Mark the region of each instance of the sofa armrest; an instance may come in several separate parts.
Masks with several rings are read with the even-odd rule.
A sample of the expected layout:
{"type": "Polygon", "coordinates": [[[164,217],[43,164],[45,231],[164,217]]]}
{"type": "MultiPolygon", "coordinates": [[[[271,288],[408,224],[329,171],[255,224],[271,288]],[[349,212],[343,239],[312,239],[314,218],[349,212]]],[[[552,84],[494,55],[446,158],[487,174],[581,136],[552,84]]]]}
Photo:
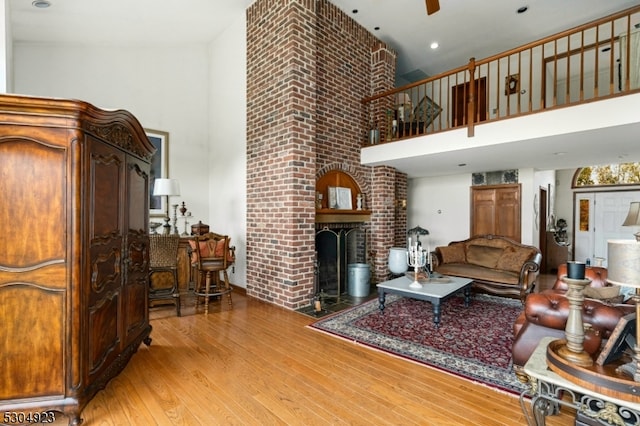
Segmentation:
{"type": "Polygon", "coordinates": [[[541,253],[537,252],[532,258],[524,263],[520,271],[519,277],[519,281],[521,289],[521,298],[523,303],[526,295],[532,292],[535,286],[536,280],[539,274],[542,257],[541,253]]]}

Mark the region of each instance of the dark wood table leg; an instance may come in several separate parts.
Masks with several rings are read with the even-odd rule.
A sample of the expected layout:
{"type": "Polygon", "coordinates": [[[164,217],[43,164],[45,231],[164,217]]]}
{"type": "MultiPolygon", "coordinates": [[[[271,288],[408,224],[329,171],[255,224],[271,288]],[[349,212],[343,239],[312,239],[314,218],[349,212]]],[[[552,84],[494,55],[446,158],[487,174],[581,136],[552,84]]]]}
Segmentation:
{"type": "Polygon", "coordinates": [[[378,289],[378,293],[379,309],[382,314],[384,311],[385,305],[385,301],[386,295],[384,289],[380,288],[378,289]]]}
{"type": "Polygon", "coordinates": [[[433,315],[433,321],[435,325],[436,328],[439,328],[439,325],[441,316],[440,301],[438,300],[433,302],[432,301],[433,315]]]}
{"type": "Polygon", "coordinates": [[[471,290],[470,286],[469,286],[464,289],[464,305],[465,307],[469,307],[471,302],[471,290]]]}

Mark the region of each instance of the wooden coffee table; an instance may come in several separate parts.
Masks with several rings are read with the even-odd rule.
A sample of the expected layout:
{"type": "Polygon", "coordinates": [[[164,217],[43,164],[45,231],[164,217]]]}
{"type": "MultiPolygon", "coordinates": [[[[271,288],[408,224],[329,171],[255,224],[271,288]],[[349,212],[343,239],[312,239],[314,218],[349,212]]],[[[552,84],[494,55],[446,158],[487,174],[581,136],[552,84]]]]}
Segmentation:
{"type": "Polygon", "coordinates": [[[377,284],[378,292],[379,308],[382,314],[384,311],[386,294],[394,294],[415,299],[427,301],[432,304],[433,312],[433,321],[436,327],[439,327],[440,321],[441,311],[440,307],[442,302],[459,292],[463,290],[465,299],[464,306],[469,307],[471,299],[471,287],[473,280],[465,278],[455,277],[449,277],[422,284],[422,288],[412,288],[409,286],[413,280],[405,276],[404,276],[377,284]]]}

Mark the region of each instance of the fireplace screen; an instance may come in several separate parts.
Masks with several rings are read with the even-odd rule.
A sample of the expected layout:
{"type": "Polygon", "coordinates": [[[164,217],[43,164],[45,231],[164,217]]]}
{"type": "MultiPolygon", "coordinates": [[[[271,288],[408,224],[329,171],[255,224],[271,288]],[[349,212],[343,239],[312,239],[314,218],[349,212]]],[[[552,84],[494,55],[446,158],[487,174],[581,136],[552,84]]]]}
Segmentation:
{"type": "Polygon", "coordinates": [[[367,263],[366,234],[365,229],[355,228],[329,229],[324,228],[316,233],[317,271],[318,279],[316,292],[338,297],[347,291],[347,265],[358,263],[367,263]]]}

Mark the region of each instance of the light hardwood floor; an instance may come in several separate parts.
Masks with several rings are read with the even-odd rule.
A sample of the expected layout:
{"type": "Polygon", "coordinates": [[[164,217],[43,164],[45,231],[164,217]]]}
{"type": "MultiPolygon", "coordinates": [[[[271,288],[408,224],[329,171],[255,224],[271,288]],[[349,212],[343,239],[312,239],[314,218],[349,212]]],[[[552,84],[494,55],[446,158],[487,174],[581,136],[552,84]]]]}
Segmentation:
{"type": "MultiPolygon", "coordinates": [[[[212,303],[208,317],[185,306],[183,318],[176,318],[174,308],[157,308],[152,312],[153,340],[150,347],[142,346],[122,373],[114,379],[88,404],[83,413],[84,425],[391,425],[525,425],[526,421],[517,398],[453,376],[306,328],[313,318],[246,297],[239,292],[233,292],[233,309],[225,301],[212,303]]],[[[548,425],[573,425],[573,418],[570,412],[548,418],[548,425]]]]}

